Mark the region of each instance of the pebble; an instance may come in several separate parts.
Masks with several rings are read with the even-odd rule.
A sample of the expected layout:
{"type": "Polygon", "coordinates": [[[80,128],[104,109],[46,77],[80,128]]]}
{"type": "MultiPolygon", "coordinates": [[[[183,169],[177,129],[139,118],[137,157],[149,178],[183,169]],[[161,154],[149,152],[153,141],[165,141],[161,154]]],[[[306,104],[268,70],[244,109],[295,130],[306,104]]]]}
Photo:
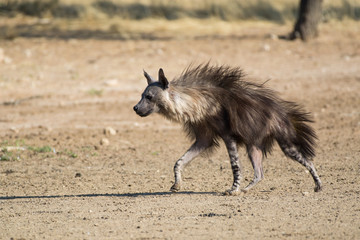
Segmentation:
{"type": "Polygon", "coordinates": [[[11,127],[10,129],[12,132],[19,133],[19,130],[15,127],[11,127]]]}
{"type": "Polygon", "coordinates": [[[103,138],[102,140],[101,138],[100,144],[104,146],[106,146],[110,144],[110,142],[107,138],[103,138]]]}
{"type": "Polygon", "coordinates": [[[263,46],[263,50],[266,51],[270,51],[271,48],[269,44],[264,44],[263,46]]]}
{"type": "Polygon", "coordinates": [[[76,173],[75,176],[75,178],[78,178],[82,176],[82,174],[80,173],[76,173]]]}
{"type": "Polygon", "coordinates": [[[106,127],[104,130],[104,134],[107,135],[114,135],[112,136],[116,135],[116,130],[111,127],[106,127]]]}
{"type": "Polygon", "coordinates": [[[40,125],[39,124],[38,128],[43,130],[51,132],[52,130],[52,128],[48,126],[40,125]]]}

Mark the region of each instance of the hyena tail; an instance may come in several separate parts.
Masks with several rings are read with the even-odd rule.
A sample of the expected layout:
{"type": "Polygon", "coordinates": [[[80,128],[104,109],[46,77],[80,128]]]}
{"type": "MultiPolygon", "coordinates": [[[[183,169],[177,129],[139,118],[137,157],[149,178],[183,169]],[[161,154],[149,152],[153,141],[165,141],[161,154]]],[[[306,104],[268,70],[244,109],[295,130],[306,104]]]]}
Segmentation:
{"type": "Polygon", "coordinates": [[[315,155],[315,149],[317,137],[314,130],[307,124],[313,122],[309,114],[301,108],[295,104],[291,102],[285,102],[285,106],[287,113],[287,119],[281,125],[283,126],[278,134],[276,134],[276,139],[283,152],[289,157],[293,159],[296,158],[302,158],[307,160],[311,160],[315,155]]]}
{"type": "Polygon", "coordinates": [[[298,162],[307,168],[312,176],[316,186],[314,190],[317,192],[322,189],[322,184],[320,179],[317,173],[314,165],[311,160],[315,155],[315,149],[316,141],[317,137],[314,131],[307,123],[309,122],[313,122],[308,113],[305,112],[300,108],[294,105],[288,113],[289,118],[290,122],[290,129],[285,129],[285,133],[279,135],[276,139],[285,155],[298,162]]]}
{"type": "Polygon", "coordinates": [[[308,113],[304,112],[301,108],[297,107],[291,110],[289,114],[290,120],[295,130],[295,138],[293,141],[294,145],[298,147],[298,151],[303,155],[303,157],[309,160],[315,157],[315,149],[317,137],[315,132],[312,127],[307,124],[313,122],[313,121],[308,113]]]}

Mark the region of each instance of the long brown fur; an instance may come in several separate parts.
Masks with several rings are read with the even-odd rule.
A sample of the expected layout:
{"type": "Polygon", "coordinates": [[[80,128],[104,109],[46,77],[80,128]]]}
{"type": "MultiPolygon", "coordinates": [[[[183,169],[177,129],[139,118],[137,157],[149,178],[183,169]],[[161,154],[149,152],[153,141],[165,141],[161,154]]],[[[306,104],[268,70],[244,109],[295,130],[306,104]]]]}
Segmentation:
{"type": "Polygon", "coordinates": [[[169,84],[169,92],[170,98],[182,98],[179,100],[187,103],[182,112],[174,113],[166,106],[159,112],[171,120],[183,122],[185,128],[191,138],[195,138],[197,129],[207,133],[207,137],[211,137],[216,146],[221,134],[218,130],[219,118],[225,120],[226,126],[237,139],[238,144],[255,145],[259,147],[265,154],[271,151],[274,139],[291,138],[296,142],[306,158],[311,158],[315,156],[314,150],[316,135],[314,131],[306,122],[312,122],[310,116],[295,103],[281,100],[277,96],[273,91],[260,84],[244,81],[244,72],[239,68],[231,68],[227,66],[213,67],[207,64],[188,69],[180,76],[169,84]],[[200,114],[198,117],[188,117],[200,114]],[[286,130],[284,137],[284,126],[286,130]],[[191,99],[191,104],[187,99],[191,99]]]}
{"type": "Polygon", "coordinates": [[[218,144],[219,140],[223,139],[227,145],[230,158],[234,159],[232,163],[234,175],[234,188],[238,188],[235,184],[235,178],[240,179],[237,152],[232,145],[232,141],[238,145],[245,145],[254,167],[256,178],[262,179],[262,171],[261,158],[256,154],[257,148],[265,156],[272,151],[274,140],[278,142],[280,147],[286,155],[302,164],[309,169],[317,186],[317,190],[321,190],[321,182],[310,160],[315,156],[315,150],[316,135],[314,131],[308,124],[312,122],[310,115],[294,102],[285,101],[279,98],[275,92],[261,84],[245,81],[245,75],[240,68],[225,66],[212,66],[208,63],[194,67],[190,66],[178,77],[169,83],[161,68],[159,72],[159,81],[155,81],[145,72],[149,84],[143,95],[142,100],[133,108],[139,115],[146,116],[153,112],[157,112],[169,119],[181,123],[188,134],[195,142],[193,146],[177,163],[179,169],[175,171],[175,175],[180,175],[180,170],[199,152],[210,149],[218,144]]]}

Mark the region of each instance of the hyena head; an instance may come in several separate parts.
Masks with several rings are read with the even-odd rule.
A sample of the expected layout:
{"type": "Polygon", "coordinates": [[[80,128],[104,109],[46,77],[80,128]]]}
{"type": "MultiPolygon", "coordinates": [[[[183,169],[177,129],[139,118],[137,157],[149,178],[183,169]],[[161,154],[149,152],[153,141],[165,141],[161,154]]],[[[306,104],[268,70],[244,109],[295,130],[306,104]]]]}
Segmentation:
{"type": "Polygon", "coordinates": [[[145,117],[153,113],[159,112],[164,103],[164,97],[167,92],[167,90],[169,83],[164,74],[163,70],[160,67],[158,77],[159,81],[156,81],[148,74],[144,71],[144,75],[147,80],[148,85],[142,94],[141,100],[133,107],[134,111],[141,117],[145,117]]]}

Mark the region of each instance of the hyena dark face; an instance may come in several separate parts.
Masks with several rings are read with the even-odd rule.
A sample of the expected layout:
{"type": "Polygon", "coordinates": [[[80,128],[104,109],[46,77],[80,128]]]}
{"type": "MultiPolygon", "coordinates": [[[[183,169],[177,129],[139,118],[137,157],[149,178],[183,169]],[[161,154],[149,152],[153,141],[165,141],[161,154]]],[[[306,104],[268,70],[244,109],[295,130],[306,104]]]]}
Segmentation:
{"type": "Polygon", "coordinates": [[[151,113],[155,113],[159,111],[159,108],[157,104],[157,101],[162,92],[159,91],[163,91],[159,83],[155,82],[147,86],[145,90],[142,94],[141,100],[134,106],[134,110],[139,116],[144,117],[145,117],[151,114],[151,113]]]}
{"type": "Polygon", "coordinates": [[[156,81],[149,75],[144,71],[144,75],[147,80],[148,84],[148,85],[144,91],[141,99],[133,108],[136,113],[141,117],[145,117],[151,114],[151,113],[155,113],[159,112],[160,108],[159,106],[162,102],[163,95],[167,88],[168,88],[168,84],[169,84],[166,78],[162,69],[160,69],[159,72],[159,81],[156,81]]]}

